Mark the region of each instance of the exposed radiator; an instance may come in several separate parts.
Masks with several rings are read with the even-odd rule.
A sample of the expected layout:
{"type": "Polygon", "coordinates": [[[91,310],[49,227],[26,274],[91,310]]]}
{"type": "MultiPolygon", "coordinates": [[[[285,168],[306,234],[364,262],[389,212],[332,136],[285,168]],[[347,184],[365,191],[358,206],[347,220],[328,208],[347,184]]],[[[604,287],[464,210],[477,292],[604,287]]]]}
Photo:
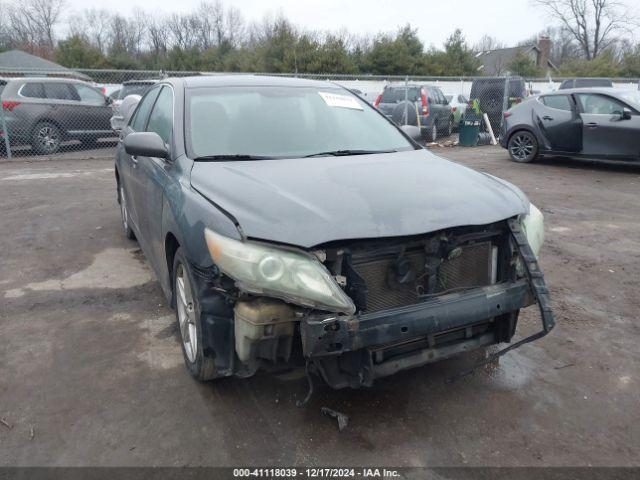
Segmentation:
{"type": "Polygon", "coordinates": [[[408,252],[402,256],[404,269],[410,268],[411,272],[404,282],[399,281],[397,265],[398,256],[387,256],[371,260],[361,259],[352,266],[367,285],[367,312],[374,312],[417,303],[421,294],[442,292],[454,289],[486,286],[492,282],[492,245],[490,241],[459,247],[453,250],[446,259],[442,260],[437,270],[435,285],[428,282],[427,256],[422,250],[418,251],[408,252]]]}

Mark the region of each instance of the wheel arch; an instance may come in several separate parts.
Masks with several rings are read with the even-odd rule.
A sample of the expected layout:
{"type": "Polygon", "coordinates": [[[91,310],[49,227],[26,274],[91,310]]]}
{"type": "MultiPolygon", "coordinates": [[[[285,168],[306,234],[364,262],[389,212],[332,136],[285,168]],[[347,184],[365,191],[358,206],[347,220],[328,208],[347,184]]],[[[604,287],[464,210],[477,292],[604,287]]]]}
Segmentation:
{"type": "Polygon", "coordinates": [[[67,137],[66,129],[62,128],[59,122],[53,120],[48,117],[42,117],[34,121],[30,133],[29,138],[32,139],[38,125],[45,123],[51,123],[59,129],[62,139],[67,137]]]}

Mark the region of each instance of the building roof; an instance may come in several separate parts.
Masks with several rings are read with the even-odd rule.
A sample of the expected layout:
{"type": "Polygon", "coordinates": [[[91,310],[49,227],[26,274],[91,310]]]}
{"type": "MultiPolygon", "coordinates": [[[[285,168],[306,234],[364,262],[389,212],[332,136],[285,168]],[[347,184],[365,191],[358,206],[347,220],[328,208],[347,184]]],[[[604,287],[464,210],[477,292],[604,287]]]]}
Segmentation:
{"type": "Polygon", "coordinates": [[[20,50],[11,50],[0,53],[0,73],[6,74],[9,73],[14,74],[25,73],[33,75],[38,73],[38,71],[42,71],[43,75],[47,75],[53,73],[57,75],[62,75],[76,78],[89,79],[86,75],[67,68],[56,63],[20,50]]]}
{"type": "MultiPolygon", "coordinates": [[[[537,56],[541,52],[539,47],[535,45],[530,45],[528,46],[524,46],[496,49],[479,53],[477,57],[482,64],[481,68],[484,73],[490,75],[499,75],[504,74],[507,69],[509,64],[516,58],[519,53],[527,54],[534,50],[537,56]]],[[[547,67],[557,70],[557,68],[549,59],[547,67]]]]}

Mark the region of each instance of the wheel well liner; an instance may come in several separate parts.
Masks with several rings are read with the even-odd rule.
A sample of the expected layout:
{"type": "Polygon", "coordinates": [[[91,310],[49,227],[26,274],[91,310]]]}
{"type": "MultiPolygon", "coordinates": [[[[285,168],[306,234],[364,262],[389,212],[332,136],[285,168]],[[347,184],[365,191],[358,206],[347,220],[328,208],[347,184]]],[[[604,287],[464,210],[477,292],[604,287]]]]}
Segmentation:
{"type": "MultiPolygon", "coordinates": [[[[172,293],[173,293],[173,265],[175,254],[178,249],[180,245],[176,237],[170,232],[168,232],[165,238],[165,252],[167,265],[167,269],[169,277],[169,286],[172,293]]],[[[173,295],[171,300],[172,306],[175,299],[175,295],[173,295]]]]}

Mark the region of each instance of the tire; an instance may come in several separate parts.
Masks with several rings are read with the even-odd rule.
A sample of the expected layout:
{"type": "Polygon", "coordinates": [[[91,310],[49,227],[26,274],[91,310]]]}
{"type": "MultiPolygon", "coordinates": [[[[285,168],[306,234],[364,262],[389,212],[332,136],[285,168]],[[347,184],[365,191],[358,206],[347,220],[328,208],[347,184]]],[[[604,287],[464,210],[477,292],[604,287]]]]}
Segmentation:
{"type": "Polygon", "coordinates": [[[512,161],[520,163],[528,163],[533,161],[538,158],[539,146],[536,137],[530,132],[523,130],[513,133],[508,141],[507,148],[512,161]]]}
{"type": "Polygon", "coordinates": [[[434,123],[430,129],[425,135],[425,141],[428,142],[435,142],[437,138],[438,134],[438,130],[436,122],[434,120],[434,123]]]}
{"type": "Polygon", "coordinates": [[[53,154],[58,152],[60,148],[62,134],[59,128],[54,124],[50,122],[39,122],[33,130],[31,146],[38,154],[45,155],[53,154]]]}
{"type": "Polygon", "coordinates": [[[133,240],[136,238],[129,221],[129,216],[124,189],[121,183],[118,181],[118,202],[120,206],[121,215],[124,231],[126,238],[133,240]]]}
{"type": "Polygon", "coordinates": [[[194,287],[193,274],[190,266],[183,253],[182,249],[178,248],[174,257],[172,278],[173,282],[173,301],[176,312],[176,320],[180,335],[180,341],[185,365],[190,374],[197,380],[203,382],[217,378],[218,376],[213,357],[205,353],[203,349],[203,333],[200,303],[194,287]]]}

